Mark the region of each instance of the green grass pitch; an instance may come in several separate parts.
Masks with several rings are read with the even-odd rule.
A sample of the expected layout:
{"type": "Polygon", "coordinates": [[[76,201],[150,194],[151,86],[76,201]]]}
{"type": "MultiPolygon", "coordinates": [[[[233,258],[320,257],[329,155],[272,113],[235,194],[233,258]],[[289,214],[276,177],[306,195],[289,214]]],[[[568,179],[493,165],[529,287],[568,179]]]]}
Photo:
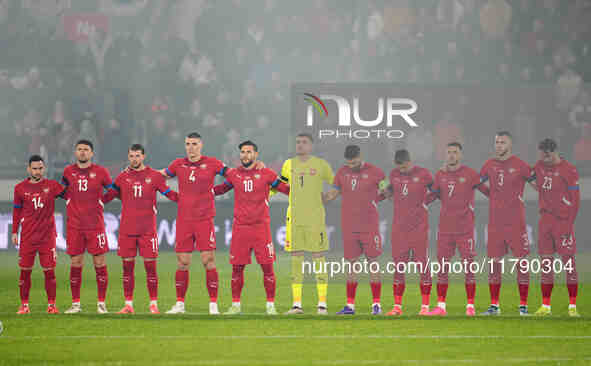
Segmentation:
{"type": "MultiPolygon", "coordinates": [[[[315,316],[316,290],[312,280],[304,285],[304,307],[306,315],[295,317],[264,315],[265,302],[261,271],[256,263],[247,267],[242,303],[243,315],[231,317],[206,315],[208,307],[203,270],[195,255],[187,299],[187,314],[181,316],[149,315],[145,273],[140,260],[136,265],[135,315],[125,316],[114,314],[123,304],[120,261],[114,253],[108,254],[109,284],[107,303],[110,314],[96,315],[96,286],[93,269],[89,257],[83,275],[82,302],[84,313],[73,315],[47,315],[42,272],[35,267],[30,301],[32,314],[20,317],[15,314],[19,304],[17,257],[15,252],[0,253],[0,318],[5,329],[0,336],[0,365],[151,365],[388,365],[411,364],[472,364],[585,365],[591,363],[591,295],[581,283],[578,308],[583,317],[576,319],[567,318],[567,294],[564,284],[557,284],[553,296],[553,316],[545,319],[517,317],[518,294],[514,280],[505,280],[501,292],[502,316],[493,318],[468,318],[464,317],[465,295],[461,277],[451,283],[448,295],[448,318],[418,318],[420,297],[416,278],[408,278],[404,301],[404,316],[396,319],[369,316],[370,292],[366,279],[361,281],[357,293],[357,315],[351,317],[315,316]]],[[[159,259],[159,307],[163,313],[175,302],[174,276],[175,256],[167,251],[159,259]]],[[[276,303],[279,311],[285,312],[291,304],[288,256],[281,255],[276,266],[278,289],[276,303]]],[[[70,306],[68,257],[61,252],[57,269],[58,290],[57,305],[62,312],[70,306]]],[[[220,253],[218,259],[220,278],[220,310],[225,311],[231,303],[230,270],[226,253],[220,253]]],[[[341,279],[329,285],[329,310],[333,314],[345,304],[345,286],[341,279]]],[[[486,310],[489,299],[485,278],[480,276],[477,288],[476,311],[486,310]]],[[[387,312],[393,304],[390,278],[385,278],[382,293],[382,305],[387,312]]],[[[534,277],[530,291],[530,311],[534,312],[541,301],[538,282],[534,277]]],[[[435,285],[431,305],[436,303],[435,285]]]]}

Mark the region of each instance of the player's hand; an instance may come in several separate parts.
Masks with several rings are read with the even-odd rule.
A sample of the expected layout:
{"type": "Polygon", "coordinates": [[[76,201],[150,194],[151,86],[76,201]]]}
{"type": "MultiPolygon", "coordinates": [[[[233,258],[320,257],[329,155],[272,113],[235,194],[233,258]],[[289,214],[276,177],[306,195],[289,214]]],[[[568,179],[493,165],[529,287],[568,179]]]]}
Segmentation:
{"type": "Polygon", "coordinates": [[[18,234],[12,234],[12,243],[16,246],[18,246],[18,234]]]}

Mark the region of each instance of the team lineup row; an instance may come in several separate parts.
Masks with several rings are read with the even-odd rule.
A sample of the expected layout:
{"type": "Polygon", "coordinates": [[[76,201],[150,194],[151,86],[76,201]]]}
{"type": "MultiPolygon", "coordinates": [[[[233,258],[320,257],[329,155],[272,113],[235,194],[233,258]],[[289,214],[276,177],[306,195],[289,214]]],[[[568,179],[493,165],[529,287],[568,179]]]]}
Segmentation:
{"type": "MultiPolygon", "coordinates": [[[[186,158],[174,160],[167,168],[158,171],[144,165],[145,153],[141,145],[132,145],[128,151],[129,166],[112,182],[107,169],[92,163],[93,146],[90,141],[80,140],[75,147],[76,163],[65,168],[61,184],[44,178],[44,162],[40,156],[32,156],[27,169],[31,177],[15,186],[12,241],[19,244],[18,228],[21,228],[19,251],[21,314],[30,312],[28,302],[32,267],[37,252],[44,271],[49,313],[56,313],[55,246],[54,199],[60,197],[67,201],[67,252],[71,258],[70,282],[73,306],[65,313],[81,312],[80,291],[83,256],[86,251],[93,256],[98,290],[97,312],[106,313],[105,299],[108,282],[105,254],[108,250],[103,219],[103,206],[115,198],[121,199],[122,207],[118,254],[122,257],[125,304],[119,313],[133,313],[134,268],[137,252],[144,258],[151,312],[158,313],[158,278],[156,268],[158,241],[156,230],[156,192],[178,203],[176,252],[177,268],[175,276],[177,301],[167,313],[184,313],[192,251],[199,251],[206,275],[210,314],[218,314],[218,275],[215,264],[214,197],[234,189],[234,216],[230,254],[232,269],[232,304],[227,314],[238,314],[241,310],[240,298],[244,281],[244,270],[253,252],[263,272],[267,314],[275,314],[275,253],[270,231],[269,196],[278,192],[288,195],[286,250],[291,253],[293,306],[286,314],[302,314],[303,263],[307,252],[319,268],[325,268],[325,255],[329,247],[325,227],[324,204],[341,196],[344,258],[355,264],[363,254],[370,263],[382,254],[377,206],[380,201],[392,200],[394,208],[391,234],[392,258],[395,263],[414,261],[424,264],[427,260],[429,223],[427,206],[439,198],[441,207],[437,244],[437,260],[444,261],[453,257],[457,248],[463,261],[474,261],[474,200],[476,188],[490,200],[487,253],[492,262],[489,278],[491,305],[482,315],[500,315],[499,297],[501,284],[500,260],[510,251],[516,259],[529,256],[529,239],[526,231],[523,192],[527,181],[539,192],[540,212],[539,255],[543,259],[559,254],[564,262],[573,263],[566,275],[569,298],[569,315],[577,317],[576,303],[578,280],[575,263],[576,244],[573,228],[580,200],[577,169],[558,155],[556,143],[548,138],[539,144],[540,159],[533,168],[511,153],[511,134],[500,131],[495,137],[495,156],[487,161],[479,173],[462,164],[462,145],[456,142],[448,144],[445,164],[433,177],[429,171],[413,164],[408,151],[399,149],[394,156],[395,167],[387,178],[381,169],[363,160],[360,148],[354,144],[345,148],[344,163],[335,176],[328,162],[312,155],[313,137],[303,132],[296,137],[296,156],[284,163],[280,176],[258,161],[258,146],[249,140],[239,144],[241,167],[229,168],[215,158],[201,155],[203,141],[199,133],[190,133],[185,140],[186,158]],[[178,177],[178,193],[167,187],[166,178],[178,177]],[[216,175],[225,176],[224,183],[213,186],[216,175]],[[324,193],[323,183],[333,187],[324,193]]],[[[431,274],[421,273],[420,286],[423,301],[419,315],[446,316],[447,272],[437,274],[437,306],[430,311],[431,274]]],[[[521,315],[528,315],[529,268],[519,268],[517,272],[521,315]]],[[[541,274],[543,304],[535,315],[549,315],[554,272],[541,274]]],[[[393,286],[394,308],[387,315],[401,315],[405,281],[404,273],[395,273],[393,286]]],[[[319,314],[327,314],[328,274],[323,271],[316,273],[319,314]]],[[[371,314],[382,314],[380,273],[371,273],[370,280],[373,301],[371,314]]],[[[347,279],[347,305],[336,314],[354,314],[357,279],[351,271],[347,279]]],[[[475,275],[468,270],[465,274],[467,300],[466,315],[474,316],[475,275]]]]}

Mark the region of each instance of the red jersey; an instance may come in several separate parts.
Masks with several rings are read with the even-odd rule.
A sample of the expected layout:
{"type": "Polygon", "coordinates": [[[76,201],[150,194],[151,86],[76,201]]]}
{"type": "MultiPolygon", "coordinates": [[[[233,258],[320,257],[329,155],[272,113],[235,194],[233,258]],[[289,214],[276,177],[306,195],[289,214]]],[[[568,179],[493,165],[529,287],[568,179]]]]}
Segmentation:
{"type": "Polygon", "coordinates": [[[18,233],[19,224],[22,227],[20,243],[35,244],[43,243],[52,236],[57,236],[54,215],[55,199],[59,196],[63,197],[64,191],[64,187],[54,180],[50,180],[44,179],[37,183],[31,183],[28,178],[15,186],[14,191],[14,203],[12,233],[18,233]]]}
{"type": "Polygon", "coordinates": [[[531,169],[527,163],[515,156],[512,156],[506,160],[489,159],[482,168],[480,174],[483,181],[489,180],[490,190],[489,217],[489,227],[510,226],[525,226],[525,211],[523,194],[525,184],[530,178],[532,174],[531,169]]]}
{"type": "Polygon", "coordinates": [[[335,188],[339,190],[342,196],[341,211],[341,224],[343,231],[354,232],[373,232],[379,223],[379,216],[376,203],[380,200],[378,191],[380,182],[385,179],[385,174],[381,169],[369,163],[363,162],[359,171],[355,171],[347,166],[342,166],[336,173],[333,184],[335,188]]]}
{"type": "Polygon", "coordinates": [[[83,169],[74,164],[66,167],[63,173],[62,182],[66,187],[67,226],[72,229],[83,230],[104,230],[104,205],[102,201],[103,189],[107,189],[111,188],[112,182],[111,177],[107,169],[99,165],[93,164],[89,167],[83,169]]]}
{"type": "Polygon", "coordinates": [[[441,202],[441,207],[438,232],[442,234],[457,234],[472,233],[474,230],[474,210],[475,188],[480,185],[481,181],[480,175],[473,169],[463,165],[455,171],[446,171],[440,170],[436,173],[431,191],[437,194],[441,202]]]}
{"type": "Polygon", "coordinates": [[[173,161],[165,171],[171,177],[178,177],[179,202],[178,207],[178,221],[199,221],[208,219],[214,217],[216,213],[214,201],[214,195],[213,188],[216,174],[224,176],[226,172],[226,168],[224,164],[214,157],[203,156],[196,162],[191,162],[186,158],[180,158],[173,161]]]}
{"type": "Polygon", "coordinates": [[[534,172],[539,194],[540,213],[547,213],[561,219],[569,219],[574,221],[578,209],[579,201],[579,176],[576,167],[572,164],[563,159],[557,165],[547,165],[540,161],[537,162],[534,167],[534,172]]]}
{"type": "Polygon", "coordinates": [[[273,170],[266,168],[258,170],[241,168],[229,169],[226,174],[226,179],[224,183],[213,188],[216,195],[223,194],[234,188],[234,224],[239,225],[250,225],[263,223],[270,224],[269,205],[268,199],[270,189],[274,188],[283,193],[289,194],[289,186],[283,182],[279,180],[278,176],[273,170]]]}
{"type": "MultiPolygon", "coordinates": [[[[166,184],[165,177],[159,172],[147,166],[145,169],[139,171],[128,169],[122,172],[115,180],[113,187],[122,203],[121,221],[119,232],[124,235],[151,235],[156,234],[156,216],[157,212],[156,205],[156,200],[158,191],[170,198],[171,200],[175,200],[176,192],[172,191],[166,184]]],[[[111,201],[112,195],[109,198],[105,198],[105,202],[111,201]]]]}
{"type": "Polygon", "coordinates": [[[428,188],[432,185],[433,181],[431,173],[426,169],[415,165],[408,173],[401,173],[399,169],[393,169],[390,174],[389,178],[392,189],[394,205],[393,226],[393,230],[398,231],[412,231],[416,230],[427,231],[429,226],[428,223],[428,208],[425,203],[425,200],[428,188]]]}

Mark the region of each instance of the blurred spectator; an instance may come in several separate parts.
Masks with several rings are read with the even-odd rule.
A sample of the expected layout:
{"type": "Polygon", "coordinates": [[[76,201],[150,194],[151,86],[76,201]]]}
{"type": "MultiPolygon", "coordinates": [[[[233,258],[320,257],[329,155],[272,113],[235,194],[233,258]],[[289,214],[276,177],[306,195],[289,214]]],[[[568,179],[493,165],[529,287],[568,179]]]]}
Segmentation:
{"type": "Polygon", "coordinates": [[[505,37],[506,34],[512,19],[512,7],[504,0],[488,0],[486,4],[481,8],[480,15],[480,22],[483,33],[492,39],[499,39],[505,37]]]}
{"type": "Polygon", "coordinates": [[[577,74],[573,69],[568,68],[558,78],[556,82],[556,89],[557,107],[562,110],[568,109],[577,97],[581,89],[582,85],[582,80],[581,76],[577,74]]]}
{"type": "Polygon", "coordinates": [[[106,163],[120,162],[126,160],[126,154],[130,143],[127,137],[121,127],[121,124],[118,119],[112,118],[107,122],[106,127],[103,133],[103,144],[105,147],[102,160],[106,163]]]}

